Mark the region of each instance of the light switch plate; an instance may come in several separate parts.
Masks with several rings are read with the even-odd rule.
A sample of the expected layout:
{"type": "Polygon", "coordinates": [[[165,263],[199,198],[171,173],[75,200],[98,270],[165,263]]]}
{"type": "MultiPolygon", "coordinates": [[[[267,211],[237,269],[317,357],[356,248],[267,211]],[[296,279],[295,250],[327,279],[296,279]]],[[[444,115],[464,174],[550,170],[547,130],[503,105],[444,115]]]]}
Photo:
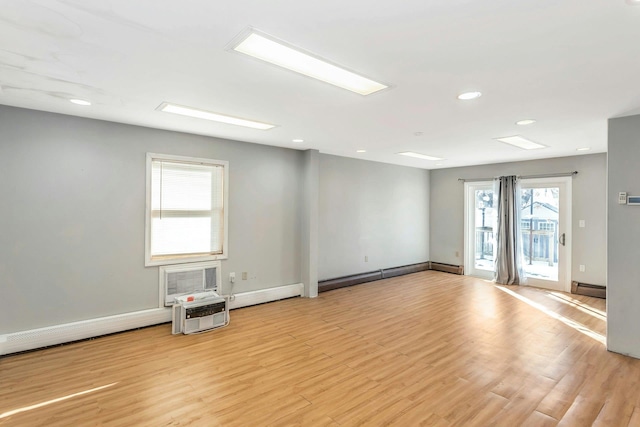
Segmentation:
{"type": "Polygon", "coordinates": [[[619,192],[619,198],[618,203],[621,204],[627,204],[627,193],[625,192],[619,192]]]}

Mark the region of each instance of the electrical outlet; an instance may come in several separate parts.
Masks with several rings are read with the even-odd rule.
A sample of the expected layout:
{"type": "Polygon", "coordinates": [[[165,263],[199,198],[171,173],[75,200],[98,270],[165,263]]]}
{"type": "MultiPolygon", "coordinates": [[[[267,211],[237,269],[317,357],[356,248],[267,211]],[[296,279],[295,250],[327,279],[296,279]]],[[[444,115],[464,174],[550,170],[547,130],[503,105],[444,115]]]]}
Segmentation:
{"type": "Polygon", "coordinates": [[[458,257],[459,257],[459,251],[455,251],[455,256],[458,257]]]}
{"type": "Polygon", "coordinates": [[[247,280],[248,274],[247,272],[242,272],[242,280],[247,280]]]}
{"type": "Polygon", "coordinates": [[[364,260],[366,262],[368,262],[368,256],[365,255],[364,260]]]}
{"type": "Polygon", "coordinates": [[[585,270],[585,265],[579,265],[579,271],[581,272],[585,272],[586,268],[585,270]]]}
{"type": "Polygon", "coordinates": [[[235,277],[235,272],[231,272],[230,274],[229,272],[229,281],[230,283],[234,283],[235,281],[236,275],[235,277]]]}
{"type": "Polygon", "coordinates": [[[581,228],[585,228],[586,224],[585,220],[579,220],[579,227],[581,228]]]}

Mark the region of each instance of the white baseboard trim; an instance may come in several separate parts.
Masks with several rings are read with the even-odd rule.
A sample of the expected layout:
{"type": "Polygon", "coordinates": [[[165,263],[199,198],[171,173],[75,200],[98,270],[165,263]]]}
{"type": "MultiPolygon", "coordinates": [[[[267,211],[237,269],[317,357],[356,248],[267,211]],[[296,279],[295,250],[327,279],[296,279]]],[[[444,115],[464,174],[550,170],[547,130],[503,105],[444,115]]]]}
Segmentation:
{"type": "MultiPolygon", "coordinates": [[[[35,349],[109,334],[172,321],[172,308],[158,308],[75,322],[36,329],[0,335],[0,356],[35,349]]],[[[303,295],[303,284],[299,283],[272,288],[236,294],[234,299],[229,302],[229,310],[303,295]]]]}
{"type": "Polygon", "coordinates": [[[0,355],[8,354],[65,343],[108,334],[171,321],[171,308],[158,308],[75,322],[48,327],[0,335],[0,355]]]}
{"type": "Polygon", "coordinates": [[[235,298],[229,302],[229,309],[234,309],[283,299],[293,297],[302,296],[303,294],[304,287],[302,283],[294,284],[260,290],[235,294],[235,298]]]}

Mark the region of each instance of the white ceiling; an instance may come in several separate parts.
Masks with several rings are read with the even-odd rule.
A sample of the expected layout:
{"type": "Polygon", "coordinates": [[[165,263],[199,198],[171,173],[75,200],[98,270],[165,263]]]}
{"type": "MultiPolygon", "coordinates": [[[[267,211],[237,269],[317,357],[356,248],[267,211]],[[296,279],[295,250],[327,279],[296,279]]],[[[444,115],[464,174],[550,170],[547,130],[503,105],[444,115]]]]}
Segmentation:
{"type": "Polygon", "coordinates": [[[0,104],[299,149],[313,148],[325,153],[430,169],[497,162],[565,156],[606,151],[608,118],[640,113],[640,6],[630,6],[623,0],[411,0],[391,2],[328,0],[315,2],[284,0],[170,0],[0,0],[0,104]],[[228,44],[249,26],[385,83],[393,88],[365,97],[227,50],[228,44]],[[279,125],[272,130],[262,131],[167,114],[155,110],[164,101],[279,125]],[[549,148],[526,151],[493,140],[518,133],[549,148]],[[396,152],[414,151],[447,159],[441,162],[405,158],[396,152]],[[474,101],[458,101],[458,93],[479,90],[484,96],[474,101]],[[94,103],[89,108],[71,104],[69,98],[84,98],[94,103]],[[516,126],[516,120],[535,118],[533,126],[516,126]],[[591,147],[589,152],[576,152],[579,147],[591,147]],[[291,142],[300,137],[305,143],[291,142]]]}

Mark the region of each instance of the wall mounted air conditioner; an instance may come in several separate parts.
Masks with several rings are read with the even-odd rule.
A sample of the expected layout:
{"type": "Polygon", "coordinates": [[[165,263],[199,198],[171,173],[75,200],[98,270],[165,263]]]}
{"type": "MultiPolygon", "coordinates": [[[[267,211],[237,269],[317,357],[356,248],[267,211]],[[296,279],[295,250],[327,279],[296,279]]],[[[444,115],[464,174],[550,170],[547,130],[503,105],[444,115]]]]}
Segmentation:
{"type": "Polygon", "coordinates": [[[221,270],[220,261],[203,262],[162,266],[159,269],[159,284],[160,306],[172,306],[178,296],[208,291],[221,291],[219,286],[221,283],[221,270]]]}

